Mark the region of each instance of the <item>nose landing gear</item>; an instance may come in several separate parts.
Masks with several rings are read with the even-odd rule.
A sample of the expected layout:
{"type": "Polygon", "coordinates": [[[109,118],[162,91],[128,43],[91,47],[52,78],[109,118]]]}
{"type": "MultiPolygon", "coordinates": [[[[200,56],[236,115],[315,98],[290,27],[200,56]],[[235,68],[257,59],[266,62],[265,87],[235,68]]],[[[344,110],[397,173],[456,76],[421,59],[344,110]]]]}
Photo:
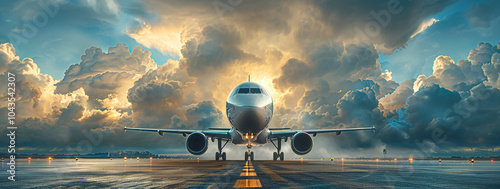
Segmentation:
{"type": "Polygon", "coordinates": [[[250,139],[248,142],[247,149],[248,149],[245,153],[245,161],[251,160],[252,162],[254,159],[254,152],[250,151],[252,147],[252,144],[250,143],[250,139]]]}
{"type": "Polygon", "coordinates": [[[277,140],[277,146],[271,139],[272,144],[276,147],[277,150],[278,151],[273,153],[273,160],[275,161],[279,159],[279,160],[283,161],[284,159],[284,154],[285,153],[281,152],[281,138],[280,138],[278,139],[277,140]]]}
{"type": "Polygon", "coordinates": [[[218,141],[218,152],[216,152],[215,159],[217,161],[221,159],[221,157],[224,162],[226,159],[226,152],[222,152],[222,150],[229,141],[230,140],[226,140],[226,141],[223,146],[222,143],[222,139],[217,139],[218,141]]]}
{"type": "Polygon", "coordinates": [[[245,152],[245,161],[249,161],[247,160],[253,161],[254,159],[254,152],[245,152]]]}

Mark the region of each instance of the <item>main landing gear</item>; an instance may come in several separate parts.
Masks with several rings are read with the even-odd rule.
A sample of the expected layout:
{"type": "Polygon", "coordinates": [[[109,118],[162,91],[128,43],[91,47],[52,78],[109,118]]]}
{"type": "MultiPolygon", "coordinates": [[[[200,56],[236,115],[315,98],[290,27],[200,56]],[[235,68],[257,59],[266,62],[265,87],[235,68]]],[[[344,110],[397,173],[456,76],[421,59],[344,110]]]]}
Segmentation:
{"type": "Polygon", "coordinates": [[[222,150],[229,141],[230,140],[226,140],[226,141],[223,146],[222,143],[222,139],[217,139],[218,141],[218,152],[216,152],[215,159],[217,161],[221,159],[221,157],[224,162],[226,159],[226,152],[222,152],[222,150]]]}
{"type": "Polygon", "coordinates": [[[281,138],[279,139],[277,139],[277,146],[271,139],[272,144],[276,147],[277,151],[278,152],[273,152],[273,160],[275,161],[279,159],[282,161],[284,160],[284,154],[285,153],[281,152],[281,138]]]}

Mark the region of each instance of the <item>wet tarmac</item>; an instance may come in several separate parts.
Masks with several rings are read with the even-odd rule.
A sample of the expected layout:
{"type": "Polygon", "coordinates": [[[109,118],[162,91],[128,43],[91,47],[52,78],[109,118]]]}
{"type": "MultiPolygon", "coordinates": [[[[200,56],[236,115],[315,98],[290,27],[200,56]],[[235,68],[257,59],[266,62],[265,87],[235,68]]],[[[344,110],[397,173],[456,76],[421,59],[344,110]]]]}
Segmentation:
{"type": "Polygon", "coordinates": [[[34,160],[18,160],[16,167],[16,182],[7,180],[7,166],[3,164],[0,184],[0,188],[31,188],[35,187],[50,188],[60,187],[89,188],[95,187],[100,188],[107,187],[126,188],[130,187],[145,188],[237,188],[253,187],[272,188],[280,187],[303,188],[410,188],[500,188],[500,162],[478,161],[472,164],[462,160],[437,162],[439,161],[419,160],[412,161],[402,160],[395,161],[355,160],[303,160],[275,161],[259,160],[248,162],[240,160],[217,161],[209,160],[131,159],[125,161],[121,159],[98,159],[60,160],[32,159],[34,160]]]}

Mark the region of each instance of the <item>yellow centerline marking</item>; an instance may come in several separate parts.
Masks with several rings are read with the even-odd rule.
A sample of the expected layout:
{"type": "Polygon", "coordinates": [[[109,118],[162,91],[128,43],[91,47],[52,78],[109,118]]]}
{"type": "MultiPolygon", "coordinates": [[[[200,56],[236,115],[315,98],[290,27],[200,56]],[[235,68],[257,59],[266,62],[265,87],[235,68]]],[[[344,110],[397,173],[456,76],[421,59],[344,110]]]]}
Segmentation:
{"type": "MultiPolygon", "coordinates": [[[[238,188],[258,188],[262,187],[261,183],[259,179],[238,179],[233,187],[238,188]]],[[[251,161],[247,161],[241,174],[240,173],[240,177],[256,177],[257,175],[254,168],[253,170],[253,167],[251,161]]]]}
{"type": "Polygon", "coordinates": [[[240,177],[250,177],[257,176],[256,172],[242,172],[240,175],[240,177]]]}
{"type": "Polygon", "coordinates": [[[241,180],[237,180],[234,186],[236,188],[248,188],[252,187],[253,188],[258,187],[262,187],[262,186],[259,179],[239,179],[241,180]]]}

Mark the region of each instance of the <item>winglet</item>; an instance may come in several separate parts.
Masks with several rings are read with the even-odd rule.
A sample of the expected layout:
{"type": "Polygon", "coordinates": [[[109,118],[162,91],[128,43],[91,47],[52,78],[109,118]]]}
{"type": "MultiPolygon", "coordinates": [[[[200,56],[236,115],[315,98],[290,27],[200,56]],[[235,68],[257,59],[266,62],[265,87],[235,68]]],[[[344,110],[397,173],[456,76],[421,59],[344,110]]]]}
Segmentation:
{"type": "Polygon", "coordinates": [[[373,131],[375,132],[376,131],[376,127],[374,126],[372,126],[373,131]]]}
{"type": "Polygon", "coordinates": [[[251,80],[251,78],[249,74],[248,76],[248,82],[252,81],[251,80]]]}
{"type": "Polygon", "coordinates": [[[124,131],[126,132],[127,128],[128,127],[124,127],[124,131]]]}

